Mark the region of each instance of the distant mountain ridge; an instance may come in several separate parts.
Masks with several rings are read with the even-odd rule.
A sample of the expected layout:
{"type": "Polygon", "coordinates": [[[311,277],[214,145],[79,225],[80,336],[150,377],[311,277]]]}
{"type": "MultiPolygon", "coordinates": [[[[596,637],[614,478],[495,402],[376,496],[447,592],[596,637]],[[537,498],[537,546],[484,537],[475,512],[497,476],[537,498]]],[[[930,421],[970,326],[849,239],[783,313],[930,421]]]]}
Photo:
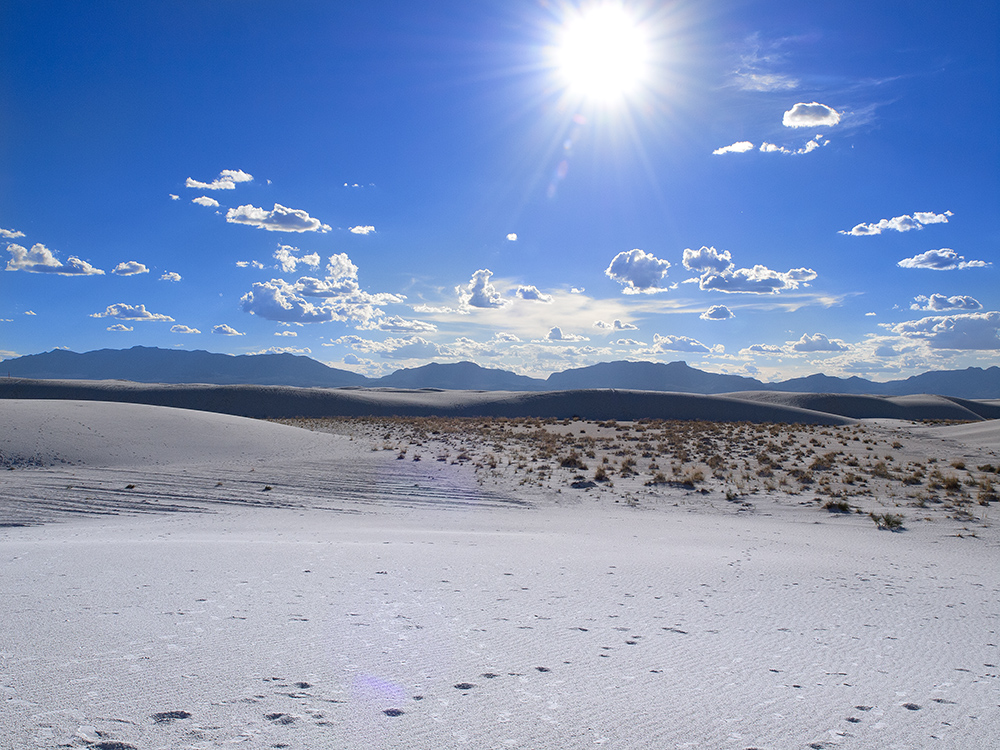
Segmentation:
{"type": "Polygon", "coordinates": [[[485,368],[471,362],[432,363],[419,367],[399,370],[376,380],[345,370],[330,367],[308,357],[289,354],[229,355],[206,352],[138,346],[123,350],[105,349],[82,353],[59,350],[0,361],[0,375],[39,379],[128,380],[143,383],[183,383],[285,385],[301,387],[385,387],[414,389],[542,391],[603,388],[713,394],[747,391],[774,391],[896,396],[928,393],[964,399],[1000,399],[1000,367],[928,372],[902,380],[878,383],[857,377],[841,378],[819,374],[769,384],[750,377],[709,373],[693,368],[683,362],[666,363],[617,361],[597,364],[550,374],[547,379],[534,378],[499,369],[485,368]]]}

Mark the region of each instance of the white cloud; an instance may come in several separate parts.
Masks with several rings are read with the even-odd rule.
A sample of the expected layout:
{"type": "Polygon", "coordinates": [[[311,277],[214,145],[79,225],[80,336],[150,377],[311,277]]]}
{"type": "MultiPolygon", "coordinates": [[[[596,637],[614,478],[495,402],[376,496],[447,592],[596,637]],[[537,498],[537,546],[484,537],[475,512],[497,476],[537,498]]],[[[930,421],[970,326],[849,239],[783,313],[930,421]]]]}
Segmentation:
{"type": "Polygon", "coordinates": [[[970,296],[954,296],[948,297],[941,294],[933,294],[929,297],[922,295],[915,297],[910,309],[915,310],[940,311],[961,310],[967,311],[980,310],[983,306],[978,300],[970,296]]]}
{"type": "Polygon", "coordinates": [[[170,199],[175,201],[180,199],[179,195],[171,193],[167,195],[171,198],[170,199]]]}
{"type": "Polygon", "coordinates": [[[359,329],[366,330],[377,330],[400,334],[409,334],[434,332],[438,329],[434,324],[423,321],[402,318],[401,316],[396,315],[392,316],[380,318],[373,321],[368,321],[360,326],[359,329]]]}
{"type": "Polygon", "coordinates": [[[13,257],[7,262],[6,271],[23,271],[31,273],[49,273],[66,276],[104,275],[104,271],[96,268],[84,261],[74,256],[70,256],[65,264],[56,259],[54,253],[42,244],[36,244],[29,250],[17,244],[10,244],[7,249],[13,257]]]}
{"type": "Polygon", "coordinates": [[[31,316],[35,316],[38,314],[31,310],[28,310],[23,313],[26,315],[31,316]]]}
{"type": "Polygon", "coordinates": [[[551,303],[553,300],[553,296],[542,293],[534,285],[523,285],[517,287],[516,296],[522,299],[532,301],[536,301],[544,303],[551,303]]]}
{"type": "Polygon", "coordinates": [[[887,230],[903,232],[922,229],[924,225],[943,223],[948,223],[948,218],[954,215],[950,210],[940,214],[929,212],[916,212],[912,215],[903,215],[887,219],[882,219],[874,223],[861,223],[855,226],[850,230],[840,230],[837,232],[844,235],[861,236],[868,236],[877,235],[887,230]]]}
{"type": "Polygon", "coordinates": [[[810,103],[797,103],[789,110],[784,113],[781,124],[792,128],[807,127],[817,127],[821,126],[828,127],[836,125],[840,122],[841,114],[827,105],[816,102],[810,103]]]}
{"type": "Polygon", "coordinates": [[[206,196],[201,196],[194,199],[190,202],[203,206],[208,207],[219,207],[220,205],[218,201],[210,197],[206,196]]]}
{"type": "Polygon", "coordinates": [[[375,232],[375,227],[370,225],[357,225],[359,226],[350,227],[349,230],[352,233],[362,235],[367,235],[375,232]]]}
{"type": "Polygon", "coordinates": [[[288,330],[284,330],[282,331],[274,332],[273,336],[288,337],[297,337],[297,332],[288,330]]]}
{"type": "Polygon", "coordinates": [[[783,354],[784,350],[780,346],[764,344],[754,344],[741,351],[741,354],[748,353],[755,354],[774,355],[783,354]]]}
{"type": "Polygon", "coordinates": [[[608,323],[602,320],[598,320],[593,323],[594,327],[603,330],[615,331],[632,330],[638,330],[638,327],[630,323],[626,323],[619,319],[614,319],[613,323],[608,323]]]}
{"type": "Polygon", "coordinates": [[[540,340],[539,343],[544,342],[551,342],[572,343],[589,340],[587,337],[562,331],[560,327],[554,325],[548,332],[544,339],[540,340]]]}
{"type": "Polygon", "coordinates": [[[247,268],[262,269],[265,267],[263,263],[255,260],[250,261],[236,261],[237,267],[243,268],[247,268]]]}
{"type": "Polygon", "coordinates": [[[582,294],[585,292],[585,288],[581,287],[571,287],[570,292],[572,294],[582,294]]]}
{"type": "Polygon", "coordinates": [[[375,353],[386,359],[421,359],[432,358],[450,353],[447,347],[440,346],[418,336],[413,336],[406,338],[394,338],[390,337],[379,343],[352,335],[337,338],[334,343],[349,345],[356,350],[368,353],[375,353]]]}
{"type": "Polygon", "coordinates": [[[473,275],[467,287],[457,286],[456,292],[463,307],[487,308],[501,308],[509,304],[508,300],[503,299],[500,293],[489,281],[493,273],[487,269],[479,269],[473,275]]]}
{"type": "Polygon", "coordinates": [[[300,233],[314,231],[329,232],[331,227],[312,217],[305,210],[293,209],[275,203],[272,212],[249,204],[229,209],[226,215],[226,222],[243,224],[271,231],[300,233]]]}
{"type": "Polygon", "coordinates": [[[710,353],[714,350],[697,340],[684,336],[664,335],[654,334],[654,340],[652,350],[660,352],[672,351],[681,352],[693,352],[710,353]]]}
{"type": "Polygon", "coordinates": [[[666,280],[670,263],[640,249],[620,252],[613,259],[605,272],[608,277],[624,285],[623,293],[628,294],[651,293],[663,292],[667,289],[666,280]]]}
{"type": "Polygon", "coordinates": [[[709,272],[722,273],[727,272],[734,268],[729,251],[719,251],[712,247],[703,246],[697,250],[686,248],[683,252],[683,264],[686,269],[701,273],[709,272]]]}
{"type": "Polygon", "coordinates": [[[120,320],[141,321],[162,321],[173,322],[173,318],[167,315],[154,313],[146,310],[145,305],[141,304],[135,306],[124,303],[116,303],[118,304],[109,305],[104,313],[94,313],[89,317],[100,318],[111,318],[120,320]]]}
{"type": "Polygon", "coordinates": [[[129,276],[149,273],[149,269],[143,264],[136,261],[120,262],[112,271],[113,275],[125,276],[129,276]]]}
{"type": "Polygon", "coordinates": [[[727,146],[721,147],[712,151],[713,155],[720,155],[728,153],[744,153],[754,149],[754,144],[748,141],[739,141],[727,146]]]}
{"type": "Polygon", "coordinates": [[[884,325],[892,332],[907,338],[922,339],[931,349],[982,350],[993,351],[1000,350],[1000,312],[993,311],[988,312],[956,314],[945,316],[931,316],[913,321],[908,321],[894,325],[884,325]]]}
{"type": "Polygon", "coordinates": [[[201,182],[192,178],[187,178],[186,183],[186,188],[193,188],[210,190],[231,189],[235,189],[236,183],[248,182],[253,180],[253,176],[240,170],[222,170],[218,178],[209,183],[201,182]]]}
{"type": "Polygon", "coordinates": [[[247,334],[240,332],[226,324],[221,324],[213,326],[212,331],[213,334],[217,334],[231,336],[242,336],[247,334]]]}
{"type": "Polygon", "coordinates": [[[173,333],[188,334],[201,334],[200,330],[190,327],[186,325],[182,325],[178,324],[171,327],[169,331],[173,333]]]}
{"type": "Polygon", "coordinates": [[[115,324],[106,328],[107,331],[122,332],[129,332],[133,331],[133,327],[129,327],[122,324],[115,324]]]}
{"type": "Polygon", "coordinates": [[[630,347],[641,346],[641,342],[637,341],[633,339],[628,339],[624,338],[622,339],[618,339],[613,343],[617,346],[626,346],[630,347]]]}
{"type": "Polygon", "coordinates": [[[689,270],[702,271],[699,281],[699,288],[706,291],[710,290],[732,293],[775,294],[781,291],[797,289],[799,285],[815,279],[817,275],[812,269],[805,268],[791,269],[785,272],[777,272],[759,264],[751,268],[734,269],[728,251],[720,252],[712,248],[703,247],[698,251],[684,250],[685,265],[689,270]]]}
{"type": "Polygon", "coordinates": [[[298,248],[287,245],[280,244],[272,256],[278,261],[278,267],[283,271],[288,273],[295,272],[298,264],[302,263],[316,270],[321,263],[321,259],[317,252],[299,257],[292,254],[301,252],[298,248]]]}
{"type": "Polygon", "coordinates": [[[165,272],[160,276],[160,280],[163,281],[177,282],[182,279],[181,275],[175,272],[165,272]]]}
{"type": "Polygon", "coordinates": [[[311,349],[307,347],[300,348],[294,347],[280,347],[274,346],[258,351],[248,352],[248,355],[282,354],[307,355],[312,353],[311,349]]]}
{"type": "Polygon", "coordinates": [[[800,148],[796,149],[792,149],[772,143],[764,141],[758,150],[765,153],[776,153],[800,155],[807,154],[817,149],[830,143],[829,139],[823,139],[823,135],[818,135],[808,141],[800,148]]]}
{"type": "Polygon", "coordinates": [[[805,333],[797,342],[788,342],[787,344],[789,351],[802,353],[817,352],[841,352],[848,351],[849,347],[842,340],[836,339],[830,339],[825,335],[821,333],[817,333],[811,336],[805,333]]]}
{"type": "Polygon", "coordinates": [[[506,236],[506,240],[509,241],[513,242],[518,240],[518,235],[515,233],[508,233],[506,236]]]}
{"type": "Polygon", "coordinates": [[[735,317],[734,313],[725,305],[713,305],[698,317],[704,320],[727,320],[735,317]]]}
{"type": "Polygon", "coordinates": [[[26,236],[23,232],[15,230],[9,230],[0,228],[0,239],[15,239],[20,238],[26,236]]]}
{"type": "Polygon", "coordinates": [[[992,263],[979,260],[967,261],[953,250],[946,248],[931,250],[897,262],[897,266],[905,268],[918,268],[934,270],[947,270],[988,267],[992,263]]]}

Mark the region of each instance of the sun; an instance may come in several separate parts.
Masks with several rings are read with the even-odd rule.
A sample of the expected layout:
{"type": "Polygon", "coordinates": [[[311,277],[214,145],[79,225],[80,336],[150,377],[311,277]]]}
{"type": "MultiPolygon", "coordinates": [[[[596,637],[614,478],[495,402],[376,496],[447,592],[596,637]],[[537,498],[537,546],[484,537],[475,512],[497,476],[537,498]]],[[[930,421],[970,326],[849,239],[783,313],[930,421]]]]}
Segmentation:
{"type": "Polygon", "coordinates": [[[620,4],[606,3],[588,8],[568,21],[561,34],[556,47],[555,60],[558,73],[570,94],[582,100],[604,104],[612,104],[625,100],[639,91],[645,82],[648,65],[648,41],[642,25],[620,4]]]}

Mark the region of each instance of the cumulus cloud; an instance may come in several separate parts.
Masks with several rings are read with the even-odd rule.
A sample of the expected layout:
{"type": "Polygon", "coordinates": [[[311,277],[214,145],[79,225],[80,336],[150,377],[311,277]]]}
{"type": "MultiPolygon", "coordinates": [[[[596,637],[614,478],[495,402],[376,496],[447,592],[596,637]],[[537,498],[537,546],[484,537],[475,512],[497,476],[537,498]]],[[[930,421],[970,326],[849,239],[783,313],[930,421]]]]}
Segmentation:
{"type": "Polygon", "coordinates": [[[124,303],[119,303],[108,306],[104,312],[91,314],[90,317],[99,318],[111,318],[120,320],[141,321],[162,321],[173,322],[173,318],[164,314],[153,313],[146,310],[145,305],[141,304],[135,306],[124,303]]]}
{"type": "Polygon", "coordinates": [[[20,238],[26,236],[23,232],[15,230],[11,230],[0,228],[0,239],[15,239],[20,238]]]}
{"type": "Polygon", "coordinates": [[[810,153],[815,150],[830,143],[829,139],[824,139],[822,135],[818,135],[808,141],[800,148],[789,148],[765,141],[761,145],[759,151],[766,153],[776,153],[800,155],[810,153]]]}
{"type": "Polygon", "coordinates": [[[311,349],[307,347],[298,348],[296,347],[280,347],[275,346],[261,350],[247,353],[252,356],[256,355],[277,354],[308,355],[312,353],[311,349]]]}
{"type": "Polygon", "coordinates": [[[888,219],[883,219],[873,223],[859,223],[850,230],[838,230],[839,234],[855,236],[870,236],[880,234],[884,231],[906,232],[915,229],[922,229],[924,225],[944,223],[948,223],[948,218],[954,215],[950,210],[939,215],[932,212],[915,212],[911,215],[906,214],[888,219]]]}
{"type": "Polygon", "coordinates": [[[463,307],[489,308],[501,308],[510,303],[503,298],[500,293],[490,282],[492,271],[485,269],[479,269],[473,275],[467,287],[460,286],[456,287],[456,292],[463,307]]]}
{"type": "Polygon", "coordinates": [[[958,314],[943,316],[931,316],[890,326],[886,325],[892,332],[908,338],[923,339],[931,349],[982,350],[993,351],[1000,350],[1000,312],[991,311],[987,312],[958,314]]]}
{"type": "Polygon", "coordinates": [[[615,331],[632,330],[638,330],[638,327],[630,323],[626,323],[619,319],[615,319],[612,323],[608,323],[602,320],[595,321],[594,327],[603,330],[615,331]]]}
{"type": "Polygon", "coordinates": [[[143,264],[136,261],[120,262],[112,271],[113,275],[126,276],[130,276],[148,273],[149,269],[143,264]]]}
{"type": "Polygon", "coordinates": [[[281,330],[283,331],[274,332],[273,336],[286,337],[297,337],[297,332],[288,330],[281,330]]]}
{"type": "Polygon", "coordinates": [[[624,285],[623,293],[628,294],[651,293],[663,292],[667,289],[666,280],[670,263],[640,249],[620,252],[613,259],[604,273],[610,278],[624,285]]]}
{"type": "Polygon", "coordinates": [[[165,272],[160,276],[160,280],[163,281],[177,282],[182,279],[181,275],[175,272],[165,272]]]}
{"type": "Polygon", "coordinates": [[[105,275],[103,270],[95,268],[87,262],[71,255],[65,264],[59,261],[51,250],[41,244],[36,244],[29,250],[17,244],[11,244],[6,248],[12,256],[6,266],[6,271],[23,271],[31,273],[49,273],[66,276],[76,276],[105,275]]]}
{"type": "Polygon", "coordinates": [[[178,324],[171,327],[169,331],[173,333],[188,334],[199,334],[202,332],[195,328],[190,327],[186,325],[182,325],[178,324]]]}
{"type": "Polygon", "coordinates": [[[325,233],[330,231],[331,227],[312,217],[304,210],[288,208],[275,202],[273,210],[269,211],[248,204],[229,209],[226,215],[226,221],[230,223],[237,223],[252,226],[270,231],[299,233],[317,231],[325,233]]]}
{"type": "Polygon", "coordinates": [[[236,261],[237,267],[243,268],[247,268],[262,269],[265,267],[263,263],[255,260],[250,261],[236,261]]]}
{"type": "Polygon", "coordinates": [[[942,311],[960,310],[969,311],[982,309],[982,304],[976,299],[970,296],[961,295],[948,297],[941,294],[933,294],[929,297],[921,295],[914,298],[914,303],[910,305],[912,310],[942,311]]]}
{"type": "Polygon", "coordinates": [[[811,336],[805,333],[797,342],[788,342],[788,346],[790,351],[802,353],[821,352],[841,352],[848,351],[849,347],[842,340],[829,338],[825,335],[821,333],[817,333],[811,336]]]}
{"type": "Polygon", "coordinates": [[[236,183],[248,182],[253,180],[253,176],[241,170],[222,170],[218,178],[209,183],[199,181],[189,177],[186,181],[186,188],[192,188],[210,190],[235,189],[236,183]]]}
{"type": "Polygon", "coordinates": [[[523,285],[517,287],[516,296],[524,300],[535,301],[545,303],[551,303],[554,297],[540,292],[534,285],[523,285]]]}
{"type": "Polygon", "coordinates": [[[948,270],[989,267],[992,263],[979,260],[966,261],[964,257],[957,254],[954,250],[946,248],[935,250],[929,250],[923,253],[898,261],[897,266],[905,268],[918,268],[934,270],[948,270]]]}
{"type": "Polygon", "coordinates": [[[351,233],[363,235],[367,235],[375,232],[375,227],[370,225],[357,225],[359,226],[350,227],[349,230],[351,233]]]}
{"type": "Polygon", "coordinates": [[[512,242],[517,241],[518,237],[519,236],[515,233],[508,233],[506,236],[506,240],[512,242]]]}
{"type": "Polygon", "coordinates": [[[201,196],[194,198],[191,202],[202,206],[209,207],[219,207],[220,203],[216,200],[210,197],[206,196],[201,196]]]}
{"type": "Polygon", "coordinates": [[[810,127],[828,127],[836,125],[840,122],[841,114],[827,105],[816,102],[810,103],[797,103],[789,110],[784,113],[781,124],[791,128],[810,127]]]}
{"type": "Polygon", "coordinates": [[[697,250],[686,248],[683,252],[683,265],[687,270],[702,273],[726,273],[734,268],[729,251],[720,251],[713,247],[704,246],[697,250]]]}
{"type": "Polygon", "coordinates": [[[735,317],[734,313],[725,305],[713,305],[698,317],[704,320],[727,320],[735,317]]]}
{"type": "Polygon", "coordinates": [[[731,267],[719,272],[710,269],[703,272],[699,279],[699,288],[706,291],[710,290],[728,293],[776,294],[782,291],[798,289],[799,285],[811,281],[817,277],[816,271],[806,268],[791,269],[785,272],[774,271],[762,265],[756,265],[751,268],[735,269],[731,267]]]}
{"type": "Polygon", "coordinates": [[[247,334],[238,331],[227,324],[221,324],[213,326],[212,331],[213,334],[217,334],[231,336],[242,336],[247,334]]]}
{"type": "Polygon", "coordinates": [[[428,322],[411,319],[406,319],[395,314],[394,316],[384,317],[365,323],[358,328],[365,330],[377,330],[400,334],[404,334],[427,333],[436,331],[437,327],[433,324],[428,322]]]}
{"type": "Polygon", "coordinates": [[[348,345],[358,351],[377,354],[383,358],[390,359],[421,359],[432,358],[450,353],[447,347],[440,346],[419,336],[413,336],[405,338],[396,338],[390,337],[381,342],[372,341],[353,335],[337,338],[334,343],[348,345]]]}
{"type": "Polygon", "coordinates": [[[550,342],[558,342],[571,343],[590,340],[587,337],[562,331],[560,327],[554,326],[549,331],[543,341],[550,342]]]}
{"type": "Polygon", "coordinates": [[[713,155],[720,155],[728,153],[744,153],[754,149],[754,144],[748,141],[739,141],[727,146],[721,147],[712,151],[713,155]]]}
{"type": "Polygon", "coordinates": [[[713,350],[698,340],[684,336],[664,335],[654,334],[652,347],[654,351],[666,352],[667,351],[688,352],[711,353],[713,350]]]}
{"type": "Polygon", "coordinates": [[[122,332],[129,332],[133,331],[133,327],[129,327],[122,324],[115,324],[106,328],[107,331],[122,332]]]}
{"type": "Polygon", "coordinates": [[[764,344],[755,344],[746,348],[743,352],[748,352],[754,354],[775,355],[784,353],[783,349],[780,346],[764,344]]]}
{"type": "Polygon", "coordinates": [[[278,267],[285,272],[291,273],[295,271],[299,263],[304,264],[314,269],[318,268],[321,262],[321,258],[317,253],[313,253],[299,257],[293,254],[301,252],[298,248],[287,245],[280,245],[272,256],[278,261],[278,267]]]}

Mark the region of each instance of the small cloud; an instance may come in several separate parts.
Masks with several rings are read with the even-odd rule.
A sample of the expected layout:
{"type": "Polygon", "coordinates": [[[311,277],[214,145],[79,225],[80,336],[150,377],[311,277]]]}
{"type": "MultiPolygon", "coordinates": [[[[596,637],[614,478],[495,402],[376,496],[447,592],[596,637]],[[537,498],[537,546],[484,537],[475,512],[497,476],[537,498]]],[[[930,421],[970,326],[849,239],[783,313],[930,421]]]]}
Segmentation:
{"type": "Polygon", "coordinates": [[[855,236],[870,236],[880,234],[884,231],[906,232],[915,229],[922,229],[924,225],[943,223],[948,223],[948,218],[954,215],[950,210],[940,214],[929,212],[916,212],[912,215],[903,215],[887,219],[883,219],[873,223],[861,223],[855,226],[850,230],[838,230],[839,234],[855,236]]]}
{"type": "Polygon", "coordinates": [[[12,257],[8,262],[6,267],[6,271],[22,271],[30,273],[49,273],[65,276],[78,276],[105,275],[103,270],[95,268],[87,262],[71,255],[65,264],[56,259],[55,254],[42,244],[36,244],[29,250],[17,244],[11,244],[6,248],[12,257]]]}
{"type": "Polygon", "coordinates": [[[923,295],[915,297],[914,302],[909,308],[913,310],[940,311],[950,311],[954,310],[969,311],[980,310],[983,306],[978,300],[970,296],[954,296],[948,297],[941,294],[933,294],[928,297],[923,295]]]}
{"type": "Polygon", "coordinates": [[[386,317],[373,321],[369,321],[358,327],[361,330],[378,330],[392,333],[403,334],[410,334],[426,332],[433,332],[438,329],[434,324],[423,321],[407,319],[397,315],[386,317]]]}
{"type": "Polygon", "coordinates": [[[370,225],[357,225],[359,226],[350,227],[349,230],[352,233],[362,235],[367,235],[375,232],[375,227],[370,225]]]}
{"type": "Polygon", "coordinates": [[[273,210],[269,211],[248,204],[229,209],[226,215],[226,222],[243,224],[271,231],[300,233],[305,232],[319,231],[324,233],[330,231],[331,227],[312,217],[305,210],[293,209],[275,203],[273,210]]]}
{"type": "Polygon", "coordinates": [[[865,313],[866,318],[867,317],[873,317],[877,316],[877,313],[873,312],[869,312],[865,313]]]}
{"type": "Polygon", "coordinates": [[[111,318],[120,320],[139,321],[160,321],[173,322],[173,318],[167,315],[154,313],[146,310],[145,305],[141,304],[135,306],[124,303],[117,303],[107,307],[105,312],[91,314],[90,317],[99,318],[111,318]]]}
{"type": "Polygon", "coordinates": [[[236,183],[248,182],[253,180],[253,176],[240,170],[222,170],[218,178],[209,183],[201,182],[192,178],[187,178],[185,186],[188,188],[193,188],[210,190],[235,189],[236,183]]]}
{"type": "Polygon", "coordinates": [[[175,272],[164,272],[160,277],[160,281],[178,282],[182,279],[181,275],[175,272]]]}
{"type": "Polygon", "coordinates": [[[176,201],[180,199],[180,195],[170,193],[168,195],[170,199],[176,201]]]}
{"type": "Polygon", "coordinates": [[[15,230],[11,230],[0,228],[0,239],[15,239],[20,238],[26,236],[23,232],[15,230]]]}
{"type": "Polygon", "coordinates": [[[594,327],[603,330],[615,331],[632,330],[638,330],[638,327],[630,323],[626,323],[619,319],[615,319],[612,323],[608,323],[602,320],[595,321],[594,327]]]}
{"type": "Polygon", "coordinates": [[[467,287],[457,286],[456,292],[463,307],[471,307],[487,309],[491,308],[495,309],[504,307],[509,303],[489,281],[493,273],[488,269],[479,269],[473,275],[467,287]]]}
{"type": "Polygon", "coordinates": [[[114,275],[125,276],[129,276],[149,273],[149,269],[143,264],[136,261],[120,262],[112,272],[114,275]]]}
{"type": "Polygon", "coordinates": [[[552,342],[566,342],[571,343],[590,340],[587,337],[575,334],[563,332],[560,327],[554,326],[549,331],[543,341],[552,342]]]}
{"type": "Polygon", "coordinates": [[[273,256],[278,262],[278,266],[286,273],[291,273],[295,271],[298,264],[302,263],[314,269],[320,268],[321,259],[317,252],[298,257],[293,254],[301,252],[298,248],[286,245],[279,245],[273,256]]]}
{"type": "Polygon", "coordinates": [[[614,344],[617,346],[640,346],[642,343],[633,339],[622,338],[615,341],[614,344]]]}
{"type": "Polygon", "coordinates": [[[744,351],[755,354],[775,355],[784,353],[783,349],[779,346],[764,344],[755,344],[748,347],[744,351]]]}
{"type": "Polygon", "coordinates": [[[731,145],[718,148],[713,151],[713,155],[720,155],[728,153],[744,153],[754,149],[754,143],[747,141],[740,141],[732,144],[731,145]]]}
{"type": "Polygon", "coordinates": [[[654,334],[654,340],[653,347],[654,351],[669,351],[692,352],[711,353],[713,350],[699,341],[685,336],[664,335],[654,334]]]}
{"type": "Polygon", "coordinates": [[[188,334],[201,334],[200,330],[184,325],[177,324],[171,327],[169,331],[173,333],[188,334]]]}
{"type": "Polygon", "coordinates": [[[219,207],[220,205],[218,201],[210,197],[206,196],[200,196],[200,197],[193,198],[191,202],[202,206],[209,207],[219,207]]]}
{"type": "Polygon", "coordinates": [[[237,267],[243,268],[247,268],[262,269],[265,267],[263,263],[255,260],[250,261],[236,261],[237,267]]]}
{"type": "Polygon", "coordinates": [[[619,252],[613,259],[605,272],[608,277],[624,285],[623,294],[655,293],[665,291],[669,288],[666,280],[670,263],[640,249],[619,252]]]}
{"type": "Polygon", "coordinates": [[[247,334],[239,332],[227,324],[221,324],[213,326],[212,333],[230,336],[242,336],[247,334]]]}
{"type": "Polygon", "coordinates": [[[811,336],[805,333],[797,342],[788,342],[788,346],[791,351],[803,353],[808,352],[839,352],[848,351],[849,347],[842,340],[836,339],[830,339],[825,335],[820,332],[811,336]]]}
{"type": "Polygon", "coordinates": [[[772,143],[766,142],[762,143],[759,150],[765,153],[777,153],[799,155],[807,154],[817,149],[830,143],[829,139],[824,139],[822,135],[818,135],[808,141],[800,148],[792,149],[772,143]]]}
{"type": "Polygon", "coordinates": [[[827,105],[816,102],[810,103],[797,103],[792,108],[784,113],[782,120],[784,126],[793,128],[808,127],[828,127],[836,125],[840,122],[841,114],[827,105]]]}
{"type": "Polygon", "coordinates": [[[279,347],[275,346],[258,351],[248,352],[249,355],[280,354],[307,355],[312,353],[311,349],[307,347],[300,348],[292,347],[279,347]]]}
{"type": "Polygon", "coordinates": [[[727,320],[735,317],[734,313],[725,305],[713,305],[698,317],[704,320],[727,320]]]}
{"type": "Polygon", "coordinates": [[[126,326],[122,324],[115,324],[106,328],[107,331],[122,332],[132,332],[134,328],[126,326]]]}
{"type": "Polygon", "coordinates": [[[515,233],[508,233],[506,236],[506,240],[509,241],[514,242],[518,240],[518,235],[515,233]]]}
{"type": "Polygon", "coordinates": [[[943,271],[947,270],[988,267],[992,263],[979,260],[967,261],[953,250],[946,248],[931,250],[897,262],[897,266],[905,268],[918,268],[943,271]]]}
{"type": "Polygon", "coordinates": [[[570,292],[572,294],[582,294],[585,292],[585,288],[581,287],[571,287],[570,292]]]}
{"type": "Polygon", "coordinates": [[[515,294],[519,298],[530,301],[535,301],[545,303],[551,303],[553,300],[553,296],[542,293],[535,286],[529,285],[518,286],[515,294]]]}
{"type": "Polygon", "coordinates": [[[32,316],[36,316],[38,314],[31,310],[28,310],[24,312],[24,315],[32,316]]]}

